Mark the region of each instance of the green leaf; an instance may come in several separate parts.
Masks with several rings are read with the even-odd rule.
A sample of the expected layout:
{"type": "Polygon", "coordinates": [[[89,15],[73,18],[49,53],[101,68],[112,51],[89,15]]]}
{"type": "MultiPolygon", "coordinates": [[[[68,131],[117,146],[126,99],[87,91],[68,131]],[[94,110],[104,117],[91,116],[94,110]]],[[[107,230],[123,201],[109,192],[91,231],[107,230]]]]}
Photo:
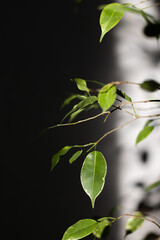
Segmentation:
{"type": "Polygon", "coordinates": [[[76,83],[79,90],[89,92],[89,87],[88,89],[87,84],[85,80],[80,78],[76,78],[72,80],[76,83]]]}
{"type": "Polygon", "coordinates": [[[61,156],[66,154],[73,146],[66,146],[64,147],[60,150],[60,151],[53,155],[51,163],[51,172],[56,165],[57,165],[59,161],[61,156]]]}
{"type": "Polygon", "coordinates": [[[116,99],[116,87],[112,84],[108,84],[106,85],[102,88],[101,89],[98,95],[98,102],[103,111],[105,111],[109,109],[114,103],[116,99]]]}
{"type": "Polygon", "coordinates": [[[157,181],[153,183],[147,187],[146,188],[145,190],[148,191],[159,186],[160,186],[160,181],[157,181]]]}
{"type": "Polygon", "coordinates": [[[125,93],[121,90],[117,89],[117,95],[118,95],[126,100],[130,102],[132,102],[132,99],[125,93]]]}
{"type": "Polygon", "coordinates": [[[77,160],[78,157],[82,154],[83,150],[79,150],[81,151],[77,151],[76,153],[72,154],[74,155],[70,158],[69,163],[71,164],[76,160],[77,160]]]}
{"type": "Polygon", "coordinates": [[[102,238],[105,230],[109,227],[109,229],[111,225],[109,221],[105,218],[106,219],[104,219],[97,223],[97,228],[93,231],[93,235],[97,238],[102,238]]]}
{"type": "Polygon", "coordinates": [[[107,4],[109,5],[105,6],[101,13],[100,18],[101,33],[100,42],[101,42],[105,34],[110,30],[117,25],[122,18],[124,13],[124,8],[122,4],[117,3],[113,3],[111,4],[107,4]]]}
{"type": "Polygon", "coordinates": [[[153,92],[160,89],[160,84],[154,80],[147,80],[145,81],[140,85],[142,89],[152,92],[153,92]]]}
{"type": "Polygon", "coordinates": [[[128,220],[125,228],[126,234],[126,235],[130,234],[134,232],[141,227],[144,221],[143,217],[144,219],[144,217],[142,213],[140,212],[136,212],[134,215],[138,217],[132,217],[128,219],[130,220],[128,220]]]}
{"type": "Polygon", "coordinates": [[[76,240],[81,239],[89,235],[95,230],[97,226],[97,222],[95,220],[89,219],[82,219],[84,220],[80,220],[73,225],[68,228],[64,234],[62,240],[76,240]]]}
{"type": "Polygon", "coordinates": [[[94,206],[95,200],[102,190],[105,182],[105,178],[107,170],[107,165],[104,157],[101,152],[97,151],[92,151],[94,152],[89,153],[85,159],[81,170],[81,183],[83,188],[86,193],[90,198],[92,203],[92,207],[94,208],[94,206]]]}
{"type": "Polygon", "coordinates": [[[71,111],[68,112],[63,119],[62,122],[69,116],[74,113],[78,110],[81,110],[79,109],[83,110],[88,106],[93,104],[93,103],[97,101],[97,97],[95,96],[90,96],[88,97],[87,97],[74,106],[71,111]]]}
{"type": "Polygon", "coordinates": [[[154,128],[154,126],[151,126],[145,125],[143,129],[144,130],[141,130],[137,137],[136,141],[136,145],[137,144],[146,138],[146,137],[150,135],[150,134],[154,128]]]}
{"type": "Polygon", "coordinates": [[[65,107],[66,105],[70,104],[71,101],[75,99],[77,99],[82,100],[86,98],[86,96],[77,94],[73,95],[72,95],[66,98],[63,103],[61,107],[61,109],[65,107]]]}

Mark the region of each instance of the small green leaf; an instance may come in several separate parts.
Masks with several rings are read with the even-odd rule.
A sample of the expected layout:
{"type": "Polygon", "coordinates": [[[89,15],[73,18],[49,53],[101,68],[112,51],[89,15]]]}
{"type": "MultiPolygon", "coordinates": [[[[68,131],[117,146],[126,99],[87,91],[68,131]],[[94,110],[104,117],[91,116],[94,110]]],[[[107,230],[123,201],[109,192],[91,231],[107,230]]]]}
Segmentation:
{"type": "Polygon", "coordinates": [[[128,218],[130,219],[128,220],[125,228],[126,234],[126,235],[130,234],[134,232],[141,227],[144,221],[144,217],[142,213],[141,212],[137,212],[133,215],[135,215],[135,217],[128,218]]]}
{"type": "Polygon", "coordinates": [[[66,98],[63,103],[61,107],[61,109],[65,107],[66,105],[70,104],[71,101],[75,99],[77,99],[82,100],[86,98],[86,96],[77,94],[73,95],[72,95],[66,98]]]}
{"type": "Polygon", "coordinates": [[[125,93],[121,90],[117,89],[117,95],[118,95],[126,100],[130,102],[132,102],[132,99],[125,93]]]}
{"type": "Polygon", "coordinates": [[[92,204],[93,209],[94,207],[95,200],[102,190],[105,182],[105,178],[107,170],[107,165],[104,157],[101,152],[97,151],[92,151],[94,152],[89,153],[85,159],[81,170],[81,183],[83,188],[86,193],[90,198],[92,203],[92,204]]]}
{"type": "Polygon", "coordinates": [[[87,84],[85,80],[84,79],[76,78],[72,80],[76,83],[79,90],[89,92],[89,87],[88,89],[87,84]]]}
{"type": "Polygon", "coordinates": [[[160,84],[154,80],[147,80],[145,81],[140,85],[142,89],[152,92],[153,92],[160,89],[160,84]]]}
{"type": "Polygon", "coordinates": [[[109,219],[104,218],[104,219],[100,221],[98,219],[97,228],[93,231],[93,235],[97,238],[102,238],[103,237],[104,233],[106,230],[106,228],[109,228],[110,230],[111,225],[109,221],[107,220],[109,219]]]}
{"type": "Polygon", "coordinates": [[[53,155],[51,163],[51,172],[56,165],[57,165],[59,161],[61,156],[66,154],[73,146],[66,146],[64,147],[60,150],[60,151],[53,155]]]}
{"type": "Polygon", "coordinates": [[[154,128],[154,126],[151,126],[145,125],[143,129],[142,129],[138,135],[136,140],[136,144],[137,144],[143,140],[148,136],[149,136],[152,131],[154,128]]]}
{"type": "Polygon", "coordinates": [[[159,186],[160,186],[160,181],[157,181],[153,183],[147,187],[146,188],[145,190],[148,191],[159,186]]]}
{"type": "Polygon", "coordinates": [[[89,219],[82,219],[84,220],[80,220],[73,225],[68,228],[64,234],[62,240],[76,240],[81,239],[89,235],[95,230],[97,226],[97,222],[95,220],[89,219]]]}
{"type": "Polygon", "coordinates": [[[101,89],[98,95],[98,102],[103,111],[105,111],[109,109],[114,103],[116,99],[116,87],[112,84],[108,84],[106,85],[102,88],[101,89]]]}
{"type": "Polygon", "coordinates": [[[101,32],[100,42],[101,42],[105,34],[110,30],[117,25],[122,18],[124,13],[124,8],[122,4],[117,3],[113,3],[111,4],[107,4],[109,5],[105,6],[101,13],[100,18],[100,23],[102,34],[101,32]]]}
{"type": "Polygon", "coordinates": [[[78,157],[82,154],[83,150],[79,150],[81,151],[77,151],[76,153],[72,154],[74,155],[70,158],[69,163],[71,164],[76,160],[77,160],[78,157]]]}
{"type": "Polygon", "coordinates": [[[63,119],[62,122],[69,116],[74,113],[78,110],[82,109],[83,111],[87,106],[91,105],[97,101],[97,97],[95,96],[90,96],[88,97],[87,97],[74,106],[71,111],[68,112],[63,119]]]}

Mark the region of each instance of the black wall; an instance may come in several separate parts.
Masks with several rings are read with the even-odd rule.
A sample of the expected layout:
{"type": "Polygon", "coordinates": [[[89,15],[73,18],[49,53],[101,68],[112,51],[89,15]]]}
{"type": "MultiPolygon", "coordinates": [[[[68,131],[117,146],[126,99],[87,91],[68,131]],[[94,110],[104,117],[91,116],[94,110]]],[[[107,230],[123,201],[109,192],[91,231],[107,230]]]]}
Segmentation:
{"type": "Polygon", "coordinates": [[[99,17],[100,13],[97,9],[97,1],[87,0],[74,15],[74,1],[32,1],[19,1],[5,2],[1,7],[1,20],[3,24],[1,30],[1,56],[2,60],[0,77],[1,81],[1,125],[2,147],[1,168],[2,202],[3,239],[14,238],[18,240],[33,239],[61,239],[64,232],[69,226],[79,219],[93,217],[97,215],[104,216],[115,201],[109,197],[114,194],[114,188],[108,186],[109,190],[105,189],[97,201],[96,207],[93,211],[89,199],[82,190],[79,179],[79,173],[83,158],[71,166],[68,163],[68,158],[64,158],[54,170],[50,173],[51,156],[65,145],[81,144],[96,140],[105,130],[96,122],[71,128],[50,130],[32,142],[32,139],[44,129],[59,122],[66,112],[59,111],[62,102],[68,94],[75,90],[75,86],[68,79],[78,77],[105,82],[113,80],[114,76],[112,69],[114,69],[113,38],[111,33],[100,45],[99,40],[100,34],[99,17]]]}

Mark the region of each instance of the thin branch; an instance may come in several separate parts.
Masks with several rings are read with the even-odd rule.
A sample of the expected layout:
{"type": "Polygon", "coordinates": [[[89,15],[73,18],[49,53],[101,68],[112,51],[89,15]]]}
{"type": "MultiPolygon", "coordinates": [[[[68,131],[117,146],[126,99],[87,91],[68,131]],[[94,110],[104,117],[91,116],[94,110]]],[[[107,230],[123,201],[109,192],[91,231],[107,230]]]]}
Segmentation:
{"type": "Polygon", "coordinates": [[[139,85],[140,87],[141,83],[132,82],[126,81],[118,81],[114,82],[111,82],[111,84],[119,85],[124,84],[126,84],[139,85]]]}
{"type": "Polygon", "coordinates": [[[142,10],[154,7],[158,5],[160,5],[160,3],[155,3],[155,4],[142,8],[142,10]]]}

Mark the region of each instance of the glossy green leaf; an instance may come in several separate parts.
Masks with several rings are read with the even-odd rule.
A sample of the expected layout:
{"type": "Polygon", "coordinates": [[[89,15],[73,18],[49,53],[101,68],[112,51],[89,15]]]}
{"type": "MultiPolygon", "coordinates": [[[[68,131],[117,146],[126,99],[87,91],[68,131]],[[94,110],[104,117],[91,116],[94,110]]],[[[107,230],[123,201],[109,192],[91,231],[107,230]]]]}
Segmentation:
{"type": "Polygon", "coordinates": [[[59,161],[61,156],[66,154],[73,146],[66,146],[64,147],[60,150],[60,151],[53,155],[51,163],[51,172],[56,165],[57,165],[59,161]]]}
{"type": "Polygon", "coordinates": [[[73,225],[68,228],[64,234],[62,240],[76,240],[81,239],[89,235],[95,230],[97,226],[97,222],[95,220],[89,219],[84,219],[82,220],[81,220],[77,222],[73,225]]]}
{"type": "Polygon", "coordinates": [[[110,30],[117,25],[122,18],[124,13],[124,8],[122,4],[117,3],[113,3],[111,4],[107,4],[109,5],[105,6],[101,13],[100,18],[101,33],[100,42],[101,42],[105,34],[110,30]]]}
{"type": "Polygon", "coordinates": [[[160,89],[160,84],[154,80],[147,80],[145,81],[140,85],[142,89],[152,92],[153,92],[160,89]]]}
{"type": "Polygon", "coordinates": [[[88,89],[87,84],[85,80],[80,78],[76,78],[72,80],[76,83],[79,90],[89,92],[89,87],[88,89]]]}
{"type": "Polygon", "coordinates": [[[109,109],[114,103],[116,99],[116,87],[112,84],[108,84],[106,85],[102,88],[101,89],[98,95],[98,102],[103,111],[105,111],[109,109]]]}
{"type": "Polygon", "coordinates": [[[98,222],[97,223],[97,228],[93,231],[93,235],[97,238],[100,238],[98,239],[102,238],[103,235],[105,230],[107,229],[105,228],[110,228],[111,225],[108,219],[104,218],[104,219],[98,222]]]}
{"type": "Polygon", "coordinates": [[[61,109],[65,107],[66,106],[72,102],[70,101],[77,99],[82,100],[86,98],[86,96],[77,94],[73,94],[75,95],[72,95],[65,99],[61,107],[61,109]]]}
{"type": "Polygon", "coordinates": [[[154,126],[150,126],[146,125],[143,129],[144,130],[141,130],[137,137],[136,141],[136,145],[137,144],[143,140],[148,136],[149,136],[152,131],[154,128],[154,126]]]}
{"type": "Polygon", "coordinates": [[[145,190],[148,191],[159,186],[160,186],[160,181],[157,181],[153,183],[147,187],[146,188],[145,190]]]}
{"type": "Polygon", "coordinates": [[[132,217],[128,219],[125,229],[126,233],[126,235],[130,234],[134,232],[141,227],[144,221],[144,217],[142,213],[141,212],[137,212],[133,215],[135,215],[135,217],[132,217]]]}
{"type": "Polygon", "coordinates": [[[92,151],[94,152],[89,153],[85,159],[81,170],[81,183],[83,188],[86,193],[90,198],[92,203],[92,204],[93,209],[94,207],[95,200],[102,190],[105,182],[105,178],[107,170],[107,165],[104,157],[101,152],[97,151],[92,151]]]}
{"type": "Polygon", "coordinates": [[[75,161],[76,161],[78,157],[82,154],[83,150],[79,150],[81,151],[78,151],[75,153],[73,155],[70,159],[69,162],[71,164],[75,161]]]}
{"type": "Polygon", "coordinates": [[[88,97],[87,97],[74,106],[71,111],[68,112],[63,119],[62,122],[69,116],[77,111],[81,109],[82,110],[84,110],[87,106],[91,105],[97,101],[97,97],[95,96],[90,96],[88,97]]]}

